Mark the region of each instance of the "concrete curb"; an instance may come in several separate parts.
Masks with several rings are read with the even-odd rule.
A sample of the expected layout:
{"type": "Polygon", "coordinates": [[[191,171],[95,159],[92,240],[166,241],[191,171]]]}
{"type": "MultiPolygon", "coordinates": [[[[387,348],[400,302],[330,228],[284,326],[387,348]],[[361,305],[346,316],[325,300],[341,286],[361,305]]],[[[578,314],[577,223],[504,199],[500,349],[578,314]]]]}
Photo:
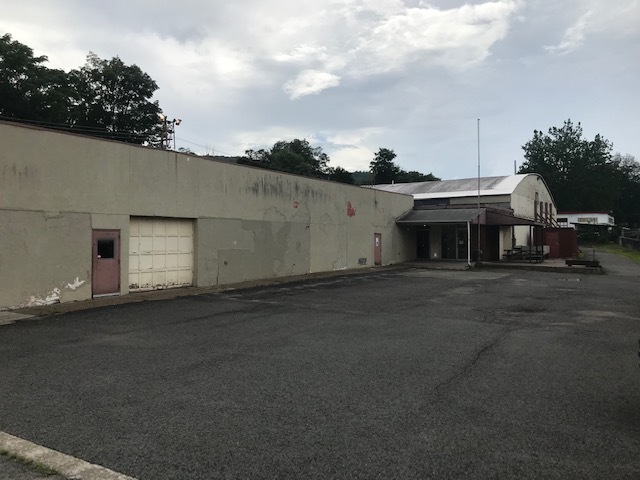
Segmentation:
{"type": "Polygon", "coordinates": [[[538,264],[488,263],[477,262],[470,268],[466,263],[454,262],[448,264],[441,262],[421,262],[412,261],[392,265],[313,273],[301,275],[249,281],[208,287],[196,287],[176,288],[132,293],[120,296],[107,297],[64,303],[58,303],[46,306],[30,307],[0,313],[6,313],[6,318],[0,317],[0,325],[13,323],[18,320],[25,320],[59,314],[105,307],[149,301],[156,301],[221,292],[303,282],[308,281],[339,276],[347,276],[370,273],[376,271],[388,271],[418,268],[441,270],[471,271],[475,269],[501,269],[541,271],[559,273],[596,274],[604,274],[605,270],[601,268],[556,266],[546,266],[538,264]]]}
{"type": "Polygon", "coordinates": [[[8,311],[16,315],[8,323],[13,323],[17,320],[24,319],[33,319],[41,317],[104,307],[150,301],[156,301],[215,293],[286,284],[296,283],[340,276],[347,276],[370,273],[376,271],[387,271],[410,268],[406,263],[391,265],[313,273],[301,275],[249,281],[231,284],[227,284],[208,287],[193,287],[175,288],[138,292],[128,294],[63,303],[57,303],[50,305],[24,308],[8,311]]]}
{"type": "Polygon", "coordinates": [[[134,478],[62,453],[36,444],[4,432],[0,432],[0,449],[9,455],[20,459],[44,466],[71,480],[135,480],[134,478]]]}
{"type": "Polygon", "coordinates": [[[559,266],[552,266],[520,264],[504,263],[506,264],[494,263],[485,263],[477,262],[474,268],[483,269],[496,269],[519,270],[537,271],[559,273],[587,274],[602,275],[606,273],[605,269],[601,267],[581,267],[559,266]]]}

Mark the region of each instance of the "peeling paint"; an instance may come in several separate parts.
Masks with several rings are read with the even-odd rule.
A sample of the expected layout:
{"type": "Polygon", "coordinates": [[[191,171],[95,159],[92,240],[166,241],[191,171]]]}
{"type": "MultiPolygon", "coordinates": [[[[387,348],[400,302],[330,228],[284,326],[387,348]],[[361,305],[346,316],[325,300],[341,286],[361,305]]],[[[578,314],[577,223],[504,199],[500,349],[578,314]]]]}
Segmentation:
{"type": "Polygon", "coordinates": [[[68,283],[65,287],[74,291],[85,283],[87,282],[83,280],[81,282],[77,276],[73,282],[74,283],[68,283]]]}
{"type": "Polygon", "coordinates": [[[49,305],[56,303],[60,303],[60,296],[61,290],[55,287],[51,292],[49,292],[45,298],[35,296],[31,296],[27,301],[27,303],[23,306],[29,307],[49,305]]]}

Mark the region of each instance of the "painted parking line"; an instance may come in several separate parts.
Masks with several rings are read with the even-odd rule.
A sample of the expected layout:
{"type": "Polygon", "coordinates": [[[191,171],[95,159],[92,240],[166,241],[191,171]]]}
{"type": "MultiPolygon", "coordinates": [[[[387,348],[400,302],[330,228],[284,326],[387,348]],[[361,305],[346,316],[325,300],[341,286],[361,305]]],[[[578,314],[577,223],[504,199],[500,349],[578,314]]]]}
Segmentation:
{"type": "Polygon", "coordinates": [[[0,450],[5,452],[12,456],[44,466],[69,479],[76,480],[136,480],[133,478],[106,468],[36,444],[4,432],[0,432],[0,450]]]}

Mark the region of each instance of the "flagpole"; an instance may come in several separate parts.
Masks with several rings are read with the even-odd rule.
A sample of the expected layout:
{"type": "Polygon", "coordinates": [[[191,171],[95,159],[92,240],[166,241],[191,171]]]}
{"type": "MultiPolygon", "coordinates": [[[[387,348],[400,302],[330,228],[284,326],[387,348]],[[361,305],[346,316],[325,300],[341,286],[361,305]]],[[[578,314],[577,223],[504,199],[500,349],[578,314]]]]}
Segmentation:
{"type": "Polygon", "coordinates": [[[477,178],[477,186],[478,190],[477,195],[478,220],[477,243],[478,241],[477,254],[477,261],[481,261],[480,254],[481,249],[480,230],[480,120],[478,117],[477,122],[477,167],[478,171],[477,178]]]}

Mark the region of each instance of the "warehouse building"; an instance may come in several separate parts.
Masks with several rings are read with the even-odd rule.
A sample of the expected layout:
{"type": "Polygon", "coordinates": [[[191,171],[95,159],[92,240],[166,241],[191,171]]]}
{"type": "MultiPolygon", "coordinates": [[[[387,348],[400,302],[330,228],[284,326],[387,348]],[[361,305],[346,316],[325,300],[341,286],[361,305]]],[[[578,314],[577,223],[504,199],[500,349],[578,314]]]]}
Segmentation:
{"type": "Polygon", "coordinates": [[[399,263],[415,257],[412,235],[396,225],[396,219],[413,208],[412,196],[363,188],[258,169],[179,153],[85,137],[0,121],[0,242],[0,309],[5,309],[87,299],[103,295],[123,295],[135,291],[185,286],[205,287],[259,279],[399,263]]]}

